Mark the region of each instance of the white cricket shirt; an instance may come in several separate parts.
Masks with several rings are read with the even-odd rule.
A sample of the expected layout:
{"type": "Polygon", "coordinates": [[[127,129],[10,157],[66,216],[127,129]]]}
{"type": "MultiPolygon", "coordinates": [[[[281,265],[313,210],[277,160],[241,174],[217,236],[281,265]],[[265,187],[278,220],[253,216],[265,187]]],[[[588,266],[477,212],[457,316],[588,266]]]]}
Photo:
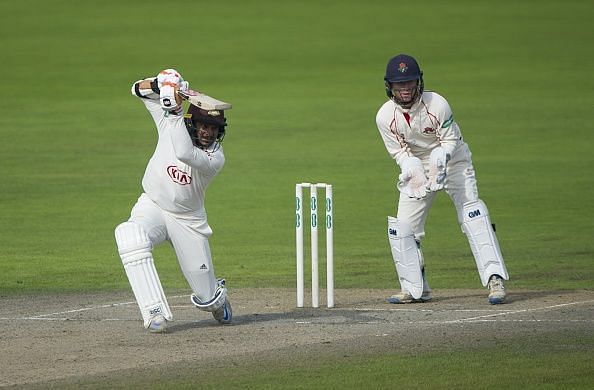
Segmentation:
{"type": "Polygon", "coordinates": [[[152,201],[165,210],[174,213],[190,214],[196,217],[206,218],[206,213],[204,203],[206,189],[214,177],[220,172],[224,165],[225,159],[222,146],[213,153],[206,152],[194,146],[185,126],[182,115],[169,114],[162,110],[158,100],[144,98],[141,99],[150,113],[156,125],[158,133],[158,140],[156,148],[147,165],[142,182],[143,189],[152,201]]]}
{"type": "Polygon", "coordinates": [[[434,92],[424,92],[420,100],[415,103],[410,109],[404,109],[391,100],[384,103],[379,110],[376,116],[376,124],[389,154],[399,165],[404,158],[414,156],[426,161],[434,148],[441,146],[452,156],[456,150],[463,142],[460,130],[453,117],[453,113],[446,99],[434,92]]]}

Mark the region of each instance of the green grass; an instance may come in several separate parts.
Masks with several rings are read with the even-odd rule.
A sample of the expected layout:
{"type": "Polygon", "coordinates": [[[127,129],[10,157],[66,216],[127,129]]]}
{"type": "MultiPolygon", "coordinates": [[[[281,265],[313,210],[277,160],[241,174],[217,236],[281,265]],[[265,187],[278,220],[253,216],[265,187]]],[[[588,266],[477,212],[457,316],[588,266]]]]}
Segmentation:
{"type": "MultiPolygon", "coordinates": [[[[155,142],[154,130],[144,108],[127,92],[131,82],[168,66],[176,66],[193,85],[233,103],[226,145],[227,164],[206,195],[210,221],[215,233],[211,241],[217,272],[235,286],[291,286],[294,278],[293,183],[304,180],[331,182],[335,188],[335,242],[337,287],[394,287],[393,267],[385,237],[386,216],[395,212],[394,168],[374,127],[374,114],[384,100],[382,80],[386,59],[400,51],[412,53],[421,61],[427,88],[439,91],[449,99],[465,137],[473,150],[481,194],[490,209],[512,279],[511,288],[590,288],[594,280],[592,202],[592,125],[586,120],[593,104],[593,82],[589,74],[591,29],[586,27],[592,12],[585,2],[512,2],[430,2],[414,10],[424,18],[400,18],[390,2],[282,3],[259,1],[249,5],[238,1],[197,7],[193,2],[179,2],[179,11],[198,14],[195,29],[175,29],[176,44],[164,31],[170,20],[137,16],[160,5],[156,2],[117,2],[31,1],[0,4],[4,19],[0,31],[5,37],[0,46],[7,55],[2,64],[6,94],[1,120],[0,171],[3,183],[0,197],[1,293],[128,288],[114,245],[113,228],[126,218],[140,190],[140,179],[155,142]],[[392,10],[395,14],[378,24],[378,17],[392,10]]],[[[443,194],[430,213],[424,247],[430,282],[437,288],[476,287],[478,280],[469,248],[457,224],[452,206],[443,194]]],[[[173,287],[186,287],[170,247],[158,248],[156,255],[163,283],[173,287]]]]}
{"type": "MultiPolygon", "coordinates": [[[[227,375],[228,389],[322,389],[335,388],[358,389],[364,388],[381,389],[405,388],[410,389],[453,389],[520,388],[535,389],[564,387],[574,389],[590,387],[592,379],[591,368],[592,359],[588,351],[562,351],[544,354],[535,354],[518,351],[502,351],[495,349],[483,349],[476,351],[438,353],[410,357],[402,354],[353,359],[349,357],[343,361],[328,363],[323,361],[304,367],[297,367],[279,372],[259,367],[249,367],[249,371],[240,371],[239,375],[227,375]],[[554,367],[550,367],[551,359],[558,363],[554,367]],[[542,366],[551,368],[543,374],[542,366]]],[[[177,388],[196,388],[196,378],[174,382],[177,388]]],[[[220,388],[221,384],[218,379],[201,383],[202,388],[220,388]]]]}
{"type": "MultiPolygon", "coordinates": [[[[547,357],[521,353],[513,355],[494,350],[440,354],[410,357],[399,355],[380,356],[361,360],[357,359],[334,365],[323,363],[316,367],[308,367],[285,371],[280,375],[266,370],[264,375],[253,376],[253,372],[237,379],[235,383],[241,383],[236,388],[251,389],[262,388],[277,389],[281,388],[294,389],[355,388],[389,389],[396,387],[395,382],[400,386],[417,389],[443,389],[462,388],[471,389],[496,387],[503,388],[554,388],[558,386],[567,386],[571,388],[588,388],[591,384],[590,366],[587,352],[560,352],[547,357]],[[559,360],[563,362],[543,376],[541,367],[548,363],[551,359],[559,360]],[[498,361],[485,366],[481,360],[488,354],[497,355],[498,361]],[[493,372],[506,372],[504,376],[493,378],[493,372]],[[432,374],[420,376],[420,372],[429,372],[432,374]],[[575,366],[572,362],[583,362],[575,366]],[[528,360],[531,365],[525,365],[528,360]]],[[[192,383],[182,383],[179,388],[192,388],[192,383]]],[[[213,383],[210,388],[216,388],[217,384],[213,383]]]]}
{"type": "Polygon", "coordinates": [[[475,343],[472,347],[461,345],[448,348],[440,347],[433,348],[430,352],[413,350],[408,352],[375,354],[371,351],[363,355],[354,355],[347,352],[341,357],[328,357],[323,352],[317,353],[313,359],[295,360],[290,353],[273,359],[259,357],[250,363],[221,368],[214,365],[208,368],[209,375],[196,374],[202,369],[189,362],[183,365],[154,367],[138,372],[115,372],[108,378],[88,378],[55,382],[53,387],[62,389],[79,388],[83,385],[90,388],[105,388],[200,389],[363,389],[392,389],[396,388],[419,389],[478,389],[507,388],[542,389],[590,389],[593,378],[591,349],[593,338],[559,333],[548,334],[475,343]]]}
{"type": "MultiPolygon", "coordinates": [[[[589,119],[594,103],[594,80],[591,76],[594,9],[589,1],[427,1],[408,5],[386,1],[212,2],[102,1],[24,0],[0,2],[3,98],[0,107],[0,295],[64,291],[129,290],[113,240],[113,228],[126,219],[140,191],[140,180],[155,143],[154,129],[142,105],[129,95],[129,84],[167,67],[176,67],[193,86],[233,103],[225,149],[228,163],[207,194],[208,219],[215,232],[211,242],[217,274],[234,287],[269,286],[288,287],[294,284],[293,185],[300,181],[327,181],[334,185],[336,287],[397,287],[385,233],[386,215],[394,214],[396,169],[388,157],[374,124],[375,112],[385,99],[382,78],[387,59],[401,51],[416,56],[424,71],[426,87],[446,95],[473,153],[481,197],[489,207],[511,278],[508,289],[591,289],[594,284],[593,153],[594,127],[589,119]]],[[[430,283],[436,288],[480,288],[474,262],[449,201],[442,194],[429,216],[424,248],[430,283]]],[[[154,251],[165,288],[186,288],[171,248],[165,245],[154,251]]],[[[383,356],[352,364],[358,378],[368,366],[376,379],[389,374],[391,366],[405,364],[400,356],[383,356]]],[[[519,355],[522,362],[541,362],[553,384],[560,379],[544,356],[519,355]]],[[[433,356],[426,362],[436,370],[445,356],[433,356]]],[[[580,353],[569,354],[554,361],[579,361],[580,353]]],[[[579,375],[581,365],[560,366],[579,375]]],[[[443,373],[454,381],[460,372],[443,373]]]]}

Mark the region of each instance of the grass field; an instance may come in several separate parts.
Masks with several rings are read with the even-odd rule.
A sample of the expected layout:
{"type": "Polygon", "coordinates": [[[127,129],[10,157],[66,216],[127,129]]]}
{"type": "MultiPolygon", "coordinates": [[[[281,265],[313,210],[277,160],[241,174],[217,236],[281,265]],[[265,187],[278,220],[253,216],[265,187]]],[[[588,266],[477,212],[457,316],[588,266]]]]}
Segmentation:
{"type": "MultiPolygon", "coordinates": [[[[140,180],[156,140],[149,116],[128,91],[132,81],[175,66],[194,87],[233,103],[225,145],[227,164],[206,195],[209,220],[215,233],[211,241],[216,271],[234,287],[291,287],[294,283],[293,188],[297,181],[325,181],[334,184],[336,287],[397,288],[385,233],[386,216],[395,212],[397,170],[388,157],[374,124],[375,112],[385,100],[382,81],[386,60],[400,52],[412,53],[422,65],[426,87],[447,97],[473,154],[481,196],[490,208],[511,278],[507,289],[592,289],[594,282],[593,126],[589,118],[594,106],[594,79],[591,75],[594,8],[589,1],[429,1],[405,5],[387,1],[296,2],[252,1],[202,2],[24,0],[0,3],[3,90],[0,121],[0,296],[52,292],[129,290],[114,243],[113,228],[127,217],[140,191],[140,180]]],[[[424,249],[429,281],[434,288],[479,288],[480,284],[468,245],[458,226],[449,200],[443,194],[430,212],[424,249]]],[[[161,279],[167,288],[187,287],[170,248],[164,245],[154,250],[161,279]]],[[[364,362],[371,370],[388,371],[393,355],[364,362]]],[[[543,371],[534,368],[534,378],[551,368],[544,356],[535,357],[543,371]]],[[[428,358],[432,363],[448,357],[446,353],[428,358]]],[[[464,362],[473,351],[456,354],[464,362]]],[[[334,367],[337,382],[342,372],[334,367]]],[[[353,372],[349,362],[343,371],[353,372]]]]}
{"type": "MultiPolygon", "coordinates": [[[[591,388],[591,358],[587,350],[557,350],[551,355],[552,349],[547,347],[551,343],[573,344],[577,341],[566,335],[552,334],[546,338],[513,339],[514,344],[505,349],[498,346],[480,346],[482,348],[441,350],[429,353],[407,355],[403,353],[361,357],[346,356],[338,361],[330,361],[321,356],[292,365],[283,362],[258,359],[252,363],[236,367],[232,370],[223,371],[212,368],[217,375],[202,377],[197,381],[195,372],[190,368],[183,368],[172,371],[160,367],[159,376],[162,380],[159,385],[154,382],[155,370],[144,370],[105,384],[105,379],[97,379],[84,383],[87,387],[104,389],[125,388],[134,382],[134,388],[179,389],[298,389],[390,389],[399,388],[422,389],[482,389],[497,388],[552,389],[557,388],[572,389],[591,388]],[[557,364],[550,364],[553,357],[557,364]]],[[[54,388],[75,389],[80,388],[80,383],[58,382],[54,388]]]]}

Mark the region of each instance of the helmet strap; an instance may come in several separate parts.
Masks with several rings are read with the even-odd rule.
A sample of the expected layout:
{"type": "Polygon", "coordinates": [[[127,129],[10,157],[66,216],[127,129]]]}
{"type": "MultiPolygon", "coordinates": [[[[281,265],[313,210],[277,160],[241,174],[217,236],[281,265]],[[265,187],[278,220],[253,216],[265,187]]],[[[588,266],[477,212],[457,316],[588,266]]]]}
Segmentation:
{"type": "Polygon", "coordinates": [[[387,96],[391,99],[393,99],[394,96],[391,87],[390,89],[390,84],[386,79],[385,81],[385,88],[387,96]]]}

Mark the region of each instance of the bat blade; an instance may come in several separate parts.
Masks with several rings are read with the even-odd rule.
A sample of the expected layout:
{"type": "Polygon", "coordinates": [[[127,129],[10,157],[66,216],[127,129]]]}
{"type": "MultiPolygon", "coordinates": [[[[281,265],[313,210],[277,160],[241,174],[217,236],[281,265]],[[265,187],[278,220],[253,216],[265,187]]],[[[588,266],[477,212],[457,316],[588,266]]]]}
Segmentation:
{"type": "Polygon", "coordinates": [[[231,104],[217,99],[210,96],[197,91],[191,90],[189,89],[184,91],[178,91],[178,93],[182,98],[182,99],[186,100],[191,104],[205,110],[224,110],[232,108],[231,104]]]}

